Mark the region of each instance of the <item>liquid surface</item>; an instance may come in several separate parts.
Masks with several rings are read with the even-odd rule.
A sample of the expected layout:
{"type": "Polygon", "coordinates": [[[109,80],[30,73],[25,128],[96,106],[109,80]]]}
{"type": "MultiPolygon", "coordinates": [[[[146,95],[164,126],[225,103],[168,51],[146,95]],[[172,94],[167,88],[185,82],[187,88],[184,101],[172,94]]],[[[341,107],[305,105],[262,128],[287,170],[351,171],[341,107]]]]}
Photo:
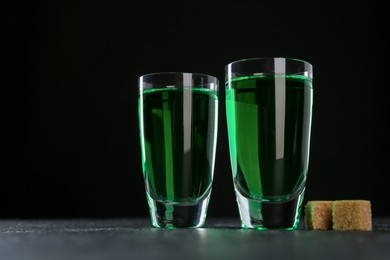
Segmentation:
{"type": "Polygon", "coordinates": [[[212,181],[214,167],[218,116],[218,99],[216,93],[206,89],[191,89],[164,88],[147,90],[140,95],[139,102],[141,140],[143,167],[146,190],[153,199],[163,202],[173,203],[194,203],[210,190],[212,181]]]}
{"type": "Polygon", "coordinates": [[[227,83],[226,94],[227,118],[231,161],[235,188],[245,197],[267,201],[280,201],[287,200],[294,196],[304,188],[308,167],[311,118],[312,100],[312,86],[311,81],[304,77],[298,76],[253,76],[236,78],[227,83]]]}

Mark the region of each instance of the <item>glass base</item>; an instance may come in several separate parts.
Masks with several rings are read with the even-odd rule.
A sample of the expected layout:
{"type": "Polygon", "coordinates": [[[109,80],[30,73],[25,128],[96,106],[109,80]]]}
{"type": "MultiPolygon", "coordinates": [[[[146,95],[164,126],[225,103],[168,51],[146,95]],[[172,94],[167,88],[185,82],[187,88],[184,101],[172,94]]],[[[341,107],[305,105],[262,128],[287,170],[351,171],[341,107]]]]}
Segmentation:
{"type": "Polygon", "coordinates": [[[205,221],[210,194],[201,200],[193,204],[179,204],[165,203],[154,200],[147,192],[147,198],[149,206],[150,213],[152,225],[155,227],[166,228],[195,228],[202,227],[205,221]]]}
{"type": "Polygon", "coordinates": [[[246,228],[264,230],[272,230],[276,229],[287,230],[294,230],[298,228],[301,210],[301,206],[304,195],[304,188],[298,195],[291,199],[286,201],[280,201],[274,202],[257,200],[253,200],[243,196],[236,190],[236,194],[240,215],[242,228],[246,228]]]}

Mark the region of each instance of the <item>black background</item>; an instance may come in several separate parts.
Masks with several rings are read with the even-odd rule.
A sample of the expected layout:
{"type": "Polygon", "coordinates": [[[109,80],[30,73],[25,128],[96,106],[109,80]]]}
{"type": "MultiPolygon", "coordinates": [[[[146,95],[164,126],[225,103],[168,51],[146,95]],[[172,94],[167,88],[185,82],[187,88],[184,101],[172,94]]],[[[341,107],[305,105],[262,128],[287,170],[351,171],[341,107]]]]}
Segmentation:
{"type": "MultiPolygon", "coordinates": [[[[216,76],[224,83],[224,65],[241,58],[274,56],[300,58],[308,61],[314,65],[314,103],[310,165],[305,200],[322,199],[368,199],[372,201],[373,216],[390,215],[389,168],[389,141],[387,84],[388,64],[388,29],[385,25],[385,6],[376,1],[347,3],[280,1],[207,1],[48,1],[23,3],[15,1],[3,4],[2,18],[4,22],[2,54],[6,69],[2,69],[2,129],[6,131],[1,136],[3,154],[0,177],[0,217],[131,217],[148,216],[141,166],[137,108],[137,78],[146,73],[166,71],[200,72],[216,76]]],[[[223,83],[221,85],[218,148],[213,188],[208,217],[238,217],[232,182],[228,150],[223,83]]]]}

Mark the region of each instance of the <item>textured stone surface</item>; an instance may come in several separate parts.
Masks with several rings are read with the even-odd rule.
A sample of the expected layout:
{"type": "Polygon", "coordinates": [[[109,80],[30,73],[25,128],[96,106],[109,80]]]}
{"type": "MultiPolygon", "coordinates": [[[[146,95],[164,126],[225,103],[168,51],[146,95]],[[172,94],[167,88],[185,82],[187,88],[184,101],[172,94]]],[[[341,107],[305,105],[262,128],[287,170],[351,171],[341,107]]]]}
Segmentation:
{"type": "Polygon", "coordinates": [[[316,231],[304,230],[301,220],[301,230],[291,231],[261,231],[240,229],[238,220],[223,219],[217,220],[208,220],[204,229],[162,229],[152,228],[148,219],[69,220],[0,220],[0,260],[10,260],[83,259],[92,259],[96,260],[107,259],[186,259],[305,259],[388,259],[390,252],[390,218],[382,218],[373,220],[373,231],[346,231],[342,232],[332,231],[316,231]]]}

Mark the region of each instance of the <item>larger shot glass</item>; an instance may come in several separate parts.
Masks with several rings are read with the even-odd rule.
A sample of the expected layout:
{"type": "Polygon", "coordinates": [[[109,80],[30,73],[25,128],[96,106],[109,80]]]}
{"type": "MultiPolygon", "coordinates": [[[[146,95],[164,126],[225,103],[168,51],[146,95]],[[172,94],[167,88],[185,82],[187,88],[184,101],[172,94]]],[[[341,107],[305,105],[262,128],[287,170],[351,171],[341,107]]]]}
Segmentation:
{"type": "Polygon", "coordinates": [[[232,62],[226,66],[226,107],[231,164],[235,191],[240,214],[242,227],[260,229],[296,229],[299,223],[300,213],[308,169],[313,94],[312,79],[312,65],[302,60],[285,58],[254,58],[232,62]]]}

